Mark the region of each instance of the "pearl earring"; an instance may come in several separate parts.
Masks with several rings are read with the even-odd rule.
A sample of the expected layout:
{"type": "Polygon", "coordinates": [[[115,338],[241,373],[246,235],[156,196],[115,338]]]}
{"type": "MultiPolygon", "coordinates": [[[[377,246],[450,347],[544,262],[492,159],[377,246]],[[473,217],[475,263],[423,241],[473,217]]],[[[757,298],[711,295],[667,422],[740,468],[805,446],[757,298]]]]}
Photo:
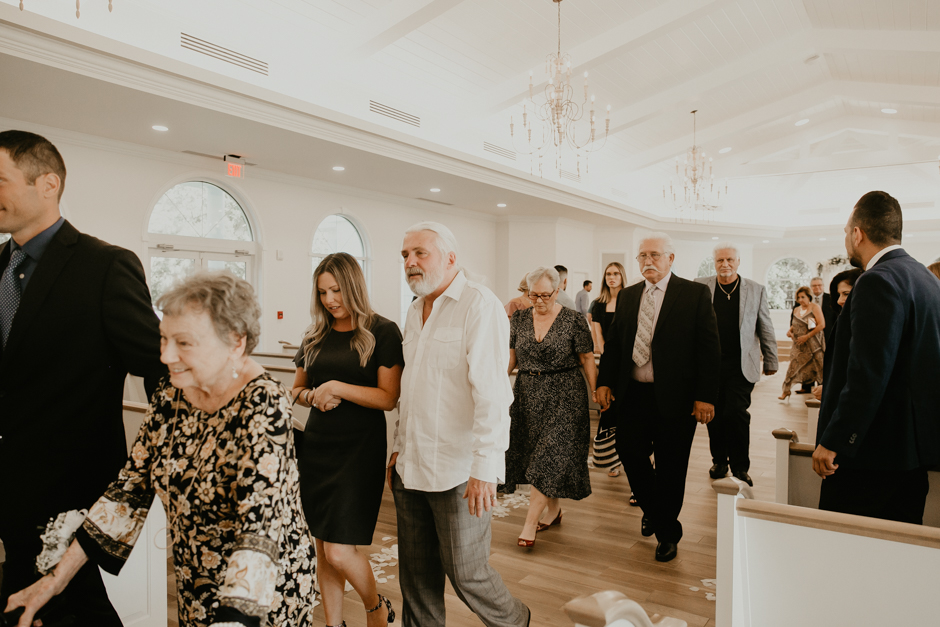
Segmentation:
{"type": "Polygon", "coordinates": [[[233,364],[232,371],[232,377],[233,379],[237,379],[239,376],[239,374],[237,370],[233,364]]]}

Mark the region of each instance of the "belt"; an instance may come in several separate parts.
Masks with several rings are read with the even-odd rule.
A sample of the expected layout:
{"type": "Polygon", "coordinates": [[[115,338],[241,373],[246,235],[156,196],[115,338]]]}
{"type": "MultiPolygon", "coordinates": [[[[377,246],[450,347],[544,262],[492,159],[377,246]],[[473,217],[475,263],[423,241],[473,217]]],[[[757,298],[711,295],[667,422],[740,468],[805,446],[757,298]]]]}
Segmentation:
{"type": "Polygon", "coordinates": [[[568,372],[580,368],[580,366],[572,366],[572,367],[560,369],[552,370],[519,370],[518,374],[526,374],[534,376],[539,376],[559,373],[568,372]]]}

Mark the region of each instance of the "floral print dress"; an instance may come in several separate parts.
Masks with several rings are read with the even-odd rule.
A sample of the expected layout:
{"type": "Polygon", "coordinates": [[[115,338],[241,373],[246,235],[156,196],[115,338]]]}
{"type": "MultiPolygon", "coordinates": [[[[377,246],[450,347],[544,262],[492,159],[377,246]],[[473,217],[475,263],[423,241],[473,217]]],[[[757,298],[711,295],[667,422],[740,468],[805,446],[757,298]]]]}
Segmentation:
{"type": "Polygon", "coordinates": [[[266,373],[250,381],[232,401],[212,415],[196,408],[165,378],[158,387],[127,464],[99,501],[91,509],[76,537],[91,560],[115,575],[127,560],[156,495],[163,502],[172,539],[181,626],[194,627],[233,625],[301,627],[311,626],[315,579],[314,551],[301,506],[289,397],[281,385],[266,373]]]}

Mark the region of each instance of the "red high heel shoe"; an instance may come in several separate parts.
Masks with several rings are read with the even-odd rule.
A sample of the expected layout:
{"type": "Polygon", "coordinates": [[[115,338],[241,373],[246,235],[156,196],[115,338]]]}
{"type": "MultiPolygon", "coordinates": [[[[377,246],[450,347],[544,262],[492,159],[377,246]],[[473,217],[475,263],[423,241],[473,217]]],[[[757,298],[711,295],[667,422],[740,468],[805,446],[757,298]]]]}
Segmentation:
{"type": "Polygon", "coordinates": [[[560,508],[558,515],[552,522],[548,523],[538,523],[537,528],[537,533],[548,529],[549,527],[561,524],[563,512],[560,508]]]}
{"type": "Polygon", "coordinates": [[[535,543],[535,539],[531,540],[526,540],[520,537],[518,540],[517,545],[520,547],[529,548],[533,547],[535,543]]]}

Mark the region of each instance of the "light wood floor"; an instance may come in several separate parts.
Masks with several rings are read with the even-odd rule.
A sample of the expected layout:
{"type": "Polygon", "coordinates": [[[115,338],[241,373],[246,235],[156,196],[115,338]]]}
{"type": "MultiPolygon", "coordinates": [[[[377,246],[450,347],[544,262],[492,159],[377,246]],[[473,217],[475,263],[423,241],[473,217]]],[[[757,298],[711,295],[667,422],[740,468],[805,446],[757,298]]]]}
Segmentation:
{"type": "MultiPolygon", "coordinates": [[[[664,565],[654,561],[655,538],[643,538],[640,533],[641,510],[628,505],[629,486],[624,476],[613,479],[600,470],[591,470],[593,495],[579,502],[563,501],[564,523],[539,534],[535,547],[525,550],[515,545],[525,517],[525,508],[510,509],[507,517],[492,519],[492,563],[512,592],[532,609],[532,626],[572,626],[561,608],[566,602],[578,596],[604,590],[618,590],[642,605],[650,614],[657,613],[686,620],[691,627],[714,626],[715,602],[705,596],[715,592],[704,580],[715,579],[716,529],[716,497],[707,474],[711,464],[706,427],[699,426],[693,445],[684,506],[680,518],[685,532],[676,559],[664,565]]],[[[783,427],[795,430],[804,442],[807,437],[805,396],[792,395],[790,406],[777,402],[783,377],[782,372],[755,385],[751,409],[751,474],[756,499],[773,501],[775,473],[773,429],[783,427]]],[[[393,500],[386,489],[372,546],[359,548],[366,554],[380,553],[397,543],[396,519],[393,500]]],[[[447,583],[447,627],[479,626],[483,623],[464,606],[447,583]]],[[[401,607],[397,560],[383,566],[385,582],[378,584],[379,592],[389,597],[397,609],[401,607]]],[[[354,591],[346,593],[345,619],[349,627],[365,626],[363,606],[354,591]]],[[[176,627],[175,583],[169,570],[169,626],[176,627]]],[[[320,625],[324,624],[321,606],[315,612],[320,625]]]]}

